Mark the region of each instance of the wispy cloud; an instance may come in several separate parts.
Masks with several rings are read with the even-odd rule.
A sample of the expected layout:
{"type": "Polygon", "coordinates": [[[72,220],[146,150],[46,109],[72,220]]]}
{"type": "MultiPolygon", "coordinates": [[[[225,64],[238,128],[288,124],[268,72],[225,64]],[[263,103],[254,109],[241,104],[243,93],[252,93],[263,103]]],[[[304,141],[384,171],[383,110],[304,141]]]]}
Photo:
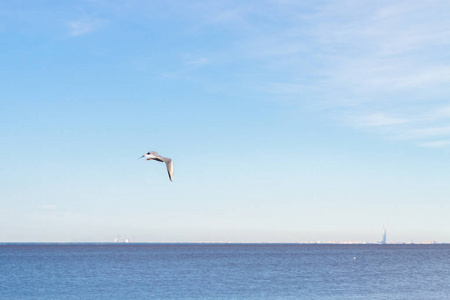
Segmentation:
{"type": "MultiPolygon", "coordinates": [[[[317,5],[311,14],[305,15],[301,11],[293,9],[283,13],[291,26],[276,33],[281,42],[271,44],[270,49],[265,48],[264,53],[281,53],[290,49],[297,49],[291,55],[286,52],[278,57],[274,56],[273,60],[283,61],[287,59],[289,63],[283,63],[285,71],[297,77],[316,78],[312,82],[316,89],[309,88],[308,92],[321,91],[323,102],[334,108],[336,117],[346,123],[359,129],[377,133],[390,139],[407,140],[421,140],[421,145],[431,147],[442,146],[447,143],[433,141],[434,138],[450,136],[450,109],[448,105],[450,90],[450,60],[447,54],[450,48],[450,4],[437,1],[403,1],[395,3],[347,0],[339,3],[331,1],[317,5]],[[308,68],[308,60],[297,59],[303,56],[314,62],[315,69],[308,68]],[[292,48],[303,40],[308,47],[292,48]]],[[[286,92],[298,92],[299,96],[307,90],[295,84],[292,75],[284,84],[277,82],[278,89],[285,87],[286,92]]],[[[292,3],[284,2],[284,5],[294,7],[292,3]]]]}
{"type": "Polygon", "coordinates": [[[428,115],[428,119],[429,118],[433,120],[447,119],[450,118],[450,106],[446,105],[445,106],[437,107],[432,110],[428,115]]]}
{"type": "Polygon", "coordinates": [[[437,141],[421,143],[419,145],[423,147],[441,148],[450,146],[450,140],[439,140],[437,141]]]}
{"type": "Polygon", "coordinates": [[[208,64],[210,61],[209,59],[205,57],[200,57],[202,58],[199,58],[187,61],[186,64],[189,65],[200,66],[208,64]]]}
{"type": "MultiPolygon", "coordinates": [[[[258,5],[233,1],[219,1],[213,5],[202,2],[188,3],[178,2],[176,6],[159,6],[160,10],[168,9],[183,17],[187,11],[191,21],[183,33],[197,37],[205,33],[225,34],[227,43],[223,44],[219,42],[182,50],[180,63],[166,72],[164,76],[193,80],[206,75],[199,69],[213,65],[217,67],[233,65],[233,74],[243,85],[268,92],[280,101],[294,102],[321,110],[325,107],[328,114],[357,130],[378,134],[388,139],[407,140],[415,144],[433,143],[435,138],[442,138],[447,135],[446,127],[450,125],[450,111],[448,100],[450,93],[450,3],[437,0],[424,1],[418,0],[382,1],[357,0],[329,1],[311,1],[267,0],[258,5]]],[[[71,35],[75,36],[92,32],[103,25],[95,20],[87,18],[71,23],[71,35]]],[[[144,5],[148,13],[153,12],[154,6],[144,5]]]]}
{"type": "Polygon", "coordinates": [[[370,114],[352,118],[353,123],[359,126],[383,126],[390,125],[403,124],[409,122],[409,120],[402,118],[386,115],[388,114],[382,113],[372,113],[370,114]]]}
{"type": "Polygon", "coordinates": [[[89,18],[85,18],[76,21],[72,21],[68,23],[69,30],[69,34],[72,36],[80,36],[97,30],[105,26],[106,22],[104,20],[89,18]]]}
{"type": "Polygon", "coordinates": [[[450,136],[450,126],[446,126],[442,127],[427,127],[415,129],[410,129],[404,133],[398,136],[405,139],[418,139],[432,137],[441,137],[450,136]]]}
{"type": "Polygon", "coordinates": [[[40,204],[39,209],[44,210],[54,210],[56,209],[56,205],[52,205],[46,204],[45,205],[41,205],[40,204]]]}

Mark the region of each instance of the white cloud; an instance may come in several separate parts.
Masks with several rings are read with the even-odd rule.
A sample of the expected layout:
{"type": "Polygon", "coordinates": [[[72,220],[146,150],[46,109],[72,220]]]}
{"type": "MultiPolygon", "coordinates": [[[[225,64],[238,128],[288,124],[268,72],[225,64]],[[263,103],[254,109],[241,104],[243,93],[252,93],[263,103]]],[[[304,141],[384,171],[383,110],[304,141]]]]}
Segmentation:
{"type": "Polygon", "coordinates": [[[353,123],[357,125],[358,126],[381,126],[392,125],[401,124],[409,122],[409,120],[392,116],[390,116],[384,113],[374,113],[362,116],[353,118],[353,123]]]}
{"type": "Polygon", "coordinates": [[[444,119],[450,118],[450,106],[445,105],[445,106],[435,108],[431,113],[430,113],[428,118],[435,120],[444,119]]]}
{"type": "Polygon", "coordinates": [[[450,145],[450,140],[437,140],[439,141],[434,141],[430,142],[420,143],[419,145],[423,147],[441,148],[446,147],[450,145]]]}
{"type": "MultiPolygon", "coordinates": [[[[322,76],[318,82],[323,90],[329,90],[326,101],[332,102],[337,109],[338,118],[363,130],[370,130],[386,137],[403,140],[426,139],[450,136],[450,124],[446,122],[450,115],[448,103],[450,94],[450,61],[447,54],[450,47],[450,4],[437,1],[403,1],[394,5],[388,2],[344,1],[343,3],[331,2],[318,10],[311,20],[314,45],[318,48],[314,56],[320,59],[324,67],[319,70],[322,76]]],[[[424,141],[420,145],[431,147],[444,146],[444,142],[424,141]]]]}
{"type": "Polygon", "coordinates": [[[446,126],[442,127],[427,127],[415,129],[411,129],[400,135],[401,138],[408,139],[416,139],[432,137],[445,136],[450,136],[450,126],[446,126]]]}
{"type": "Polygon", "coordinates": [[[105,21],[97,19],[88,18],[84,18],[84,19],[76,21],[72,21],[68,23],[68,25],[70,32],[69,34],[72,36],[78,36],[86,34],[97,30],[105,26],[105,21]]]}
{"type": "Polygon", "coordinates": [[[201,57],[201,58],[194,59],[187,62],[186,63],[187,65],[191,65],[200,66],[205,65],[209,63],[209,59],[205,57],[201,57]]]}
{"type": "MultiPolygon", "coordinates": [[[[238,2],[220,1],[216,6],[198,2],[191,5],[180,4],[177,12],[188,10],[197,22],[185,30],[190,34],[200,35],[213,27],[216,31],[225,30],[229,41],[226,46],[220,49],[206,47],[193,50],[194,54],[184,54],[184,64],[178,72],[166,72],[166,76],[191,78],[202,75],[198,68],[213,63],[217,66],[232,64],[239,67],[237,73],[245,85],[268,92],[279,101],[298,102],[301,106],[314,107],[319,111],[325,108],[335,118],[353,127],[391,139],[406,140],[419,139],[422,143],[433,142],[424,140],[446,135],[450,113],[449,102],[450,88],[450,61],[448,54],[450,47],[450,3],[437,0],[424,1],[418,0],[382,1],[357,0],[329,1],[309,1],[269,0],[260,5],[238,2]]],[[[91,28],[78,25],[74,33],[88,32],[91,28]]]]}
{"type": "Polygon", "coordinates": [[[45,204],[47,205],[41,205],[40,204],[39,209],[46,210],[54,210],[56,209],[56,205],[51,205],[45,204]]]}

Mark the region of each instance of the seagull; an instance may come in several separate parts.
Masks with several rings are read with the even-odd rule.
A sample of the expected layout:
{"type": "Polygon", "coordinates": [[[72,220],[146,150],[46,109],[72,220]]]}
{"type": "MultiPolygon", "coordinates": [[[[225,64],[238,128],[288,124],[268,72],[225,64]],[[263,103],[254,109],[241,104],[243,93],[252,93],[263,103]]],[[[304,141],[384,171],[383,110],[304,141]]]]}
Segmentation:
{"type": "Polygon", "coordinates": [[[172,181],[173,177],[174,168],[172,159],[164,157],[158,154],[159,153],[155,151],[152,151],[145,153],[141,158],[145,157],[148,161],[153,160],[155,160],[161,162],[165,162],[170,180],[172,181]]]}

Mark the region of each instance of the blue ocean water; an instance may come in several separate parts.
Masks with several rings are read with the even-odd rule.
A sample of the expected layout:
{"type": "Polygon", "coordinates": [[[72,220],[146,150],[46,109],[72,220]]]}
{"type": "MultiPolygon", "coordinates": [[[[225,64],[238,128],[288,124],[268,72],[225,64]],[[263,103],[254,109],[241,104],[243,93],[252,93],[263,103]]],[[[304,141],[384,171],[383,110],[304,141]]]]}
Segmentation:
{"type": "Polygon", "coordinates": [[[428,299],[450,299],[450,245],[307,245],[285,244],[0,244],[0,299],[376,299],[428,299]]]}

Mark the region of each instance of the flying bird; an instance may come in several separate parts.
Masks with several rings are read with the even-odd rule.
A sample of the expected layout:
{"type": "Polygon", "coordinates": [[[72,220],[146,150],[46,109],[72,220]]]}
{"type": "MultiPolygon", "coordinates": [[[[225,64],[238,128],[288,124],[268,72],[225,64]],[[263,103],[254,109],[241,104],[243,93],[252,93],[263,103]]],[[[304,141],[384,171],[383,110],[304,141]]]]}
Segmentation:
{"type": "Polygon", "coordinates": [[[172,182],[174,170],[173,163],[172,159],[164,157],[158,154],[159,153],[155,151],[151,151],[146,153],[140,158],[141,158],[145,157],[148,161],[153,160],[155,160],[161,162],[165,162],[167,170],[169,177],[169,178],[172,182]]]}

